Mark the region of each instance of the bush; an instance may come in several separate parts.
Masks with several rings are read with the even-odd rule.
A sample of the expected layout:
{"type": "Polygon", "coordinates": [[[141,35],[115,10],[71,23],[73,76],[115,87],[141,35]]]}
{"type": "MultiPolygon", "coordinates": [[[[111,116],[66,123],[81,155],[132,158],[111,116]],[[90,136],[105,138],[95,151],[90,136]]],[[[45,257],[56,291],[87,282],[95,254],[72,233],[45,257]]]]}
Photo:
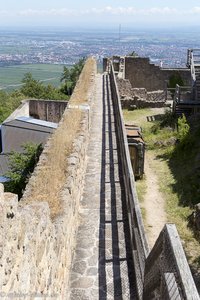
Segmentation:
{"type": "Polygon", "coordinates": [[[13,151],[9,156],[9,163],[10,171],[5,174],[5,176],[9,178],[11,180],[9,182],[5,183],[5,191],[13,193],[18,194],[20,200],[29,178],[33,171],[39,159],[39,157],[43,149],[41,144],[36,144],[28,143],[24,145],[23,146],[24,153],[20,153],[13,151]]]}
{"type": "Polygon", "coordinates": [[[185,115],[183,113],[182,117],[179,117],[178,120],[178,138],[180,142],[181,143],[183,144],[187,142],[187,140],[186,142],[190,129],[190,127],[188,123],[187,122],[185,115]]]}
{"type": "Polygon", "coordinates": [[[56,88],[51,85],[50,84],[46,86],[41,82],[38,80],[34,79],[31,73],[26,73],[22,81],[23,85],[21,89],[20,90],[21,93],[27,97],[38,99],[42,99],[59,100],[67,100],[68,98],[62,91],[62,90],[56,88]]]}
{"type": "Polygon", "coordinates": [[[4,91],[0,91],[0,123],[2,123],[15,109],[19,106],[21,101],[24,97],[20,92],[16,92],[8,93],[4,91]]]}

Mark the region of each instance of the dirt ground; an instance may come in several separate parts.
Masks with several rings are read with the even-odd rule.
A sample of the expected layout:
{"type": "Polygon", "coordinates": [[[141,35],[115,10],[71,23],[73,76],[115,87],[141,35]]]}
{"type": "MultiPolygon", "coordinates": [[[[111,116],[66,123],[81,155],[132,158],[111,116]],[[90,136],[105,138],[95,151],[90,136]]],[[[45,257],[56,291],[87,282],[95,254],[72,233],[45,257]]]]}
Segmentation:
{"type": "MultiPolygon", "coordinates": [[[[145,151],[145,169],[146,191],[144,196],[144,200],[141,204],[141,206],[145,212],[144,224],[147,237],[150,248],[152,248],[154,244],[160,233],[167,221],[165,210],[165,202],[164,198],[159,190],[158,177],[155,172],[155,168],[153,168],[154,160],[154,156],[149,151],[145,151]]],[[[164,113],[164,108],[151,108],[147,114],[139,115],[134,116],[134,124],[136,124],[142,127],[147,121],[147,116],[152,116],[162,114],[164,113]]],[[[133,122],[129,121],[129,123],[133,123],[133,122]]]]}
{"type": "Polygon", "coordinates": [[[145,218],[144,223],[147,236],[150,248],[152,248],[160,233],[164,226],[167,221],[165,210],[165,203],[164,198],[162,194],[159,190],[158,178],[153,168],[152,167],[154,162],[154,158],[152,154],[146,151],[145,166],[146,189],[143,202],[141,205],[145,211],[145,218]]]}
{"type": "MultiPolygon", "coordinates": [[[[160,170],[157,169],[158,164],[155,151],[149,151],[146,148],[145,157],[145,174],[144,179],[145,181],[144,188],[140,188],[142,192],[140,201],[140,205],[142,209],[144,225],[147,238],[150,248],[152,248],[160,233],[164,226],[168,222],[167,218],[165,198],[167,198],[162,193],[159,188],[159,174],[160,170]]],[[[153,116],[163,114],[165,109],[155,108],[150,109],[150,110],[137,113],[137,110],[134,114],[134,121],[132,116],[127,112],[125,118],[127,123],[133,124],[143,127],[141,128],[148,127],[147,116],[153,116]]],[[[199,269],[191,262],[190,266],[192,271],[193,276],[199,293],[200,293],[200,274],[199,269]]],[[[190,257],[199,257],[198,247],[197,250],[194,245],[196,244],[191,243],[191,249],[188,250],[188,242],[187,245],[187,251],[190,257]]],[[[185,242],[182,240],[183,244],[185,242]]],[[[137,181],[136,184],[137,187],[137,181]]]]}

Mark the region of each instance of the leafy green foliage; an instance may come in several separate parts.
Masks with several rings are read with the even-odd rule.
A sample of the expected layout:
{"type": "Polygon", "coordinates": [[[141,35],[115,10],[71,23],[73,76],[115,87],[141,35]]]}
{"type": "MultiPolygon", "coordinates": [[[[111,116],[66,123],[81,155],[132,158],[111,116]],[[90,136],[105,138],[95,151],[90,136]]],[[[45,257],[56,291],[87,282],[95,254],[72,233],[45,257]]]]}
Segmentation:
{"type": "Polygon", "coordinates": [[[16,92],[8,93],[4,91],[0,91],[0,123],[2,123],[15,109],[19,106],[21,101],[24,97],[20,92],[16,92]]]}
{"type": "Polygon", "coordinates": [[[188,122],[184,114],[178,120],[168,113],[163,115],[160,121],[156,121],[148,130],[144,131],[144,136],[145,140],[148,144],[148,149],[156,150],[158,154],[158,158],[166,161],[173,175],[174,181],[170,188],[177,197],[180,205],[185,207],[191,207],[199,202],[200,202],[200,166],[199,151],[200,145],[199,140],[200,128],[199,126],[195,127],[196,129],[191,130],[188,122]],[[169,124],[173,125],[170,130],[169,124]],[[174,127],[174,122],[178,124],[174,127]]]}
{"type": "Polygon", "coordinates": [[[175,88],[177,84],[181,86],[184,86],[184,82],[180,74],[179,73],[175,73],[171,75],[169,79],[168,86],[170,88],[175,88]]]}
{"type": "Polygon", "coordinates": [[[22,81],[23,85],[20,90],[21,93],[27,97],[31,98],[40,99],[62,100],[67,100],[68,98],[62,91],[49,84],[50,85],[45,86],[41,81],[34,79],[31,73],[26,73],[22,81]]]}
{"type": "Polygon", "coordinates": [[[174,129],[175,129],[177,122],[177,118],[174,112],[170,111],[171,110],[166,110],[164,114],[163,114],[161,119],[160,122],[160,128],[170,127],[174,129]]]}
{"type": "Polygon", "coordinates": [[[29,178],[35,167],[39,159],[39,157],[42,151],[42,146],[41,144],[37,145],[37,144],[28,143],[24,145],[23,146],[23,153],[19,153],[14,151],[9,155],[9,163],[10,171],[5,174],[6,177],[10,178],[9,182],[5,183],[5,190],[13,193],[18,194],[19,198],[21,198],[24,190],[29,178]]]}
{"type": "Polygon", "coordinates": [[[184,86],[184,83],[182,78],[180,74],[176,72],[177,73],[172,74],[169,79],[168,85],[168,89],[169,88],[173,89],[171,91],[171,97],[174,98],[175,90],[177,83],[180,86],[184,86]]]}
{"type": "Polygon", "coordinates": [[[188,123],[187,122],[185,115],[183,113],[182,117],[178,118],[178,137],[181,143],[185,143],[186,140],[190,130],[190,127],[188,123]]]}
{"type": "Polygon", "coordinates": [[[78,63],[77,63],[71,68],[70,69],[65,66],[64,67],[63,72],[61,78],[61,82],[64,82],[63,86],[61,87],[61,91],[67,95],[71,95],[75,87],[76,83],[78,80],[80,74],[84,66],[86,58],[83,58],[81,59],[80,59],[78,63]]]}

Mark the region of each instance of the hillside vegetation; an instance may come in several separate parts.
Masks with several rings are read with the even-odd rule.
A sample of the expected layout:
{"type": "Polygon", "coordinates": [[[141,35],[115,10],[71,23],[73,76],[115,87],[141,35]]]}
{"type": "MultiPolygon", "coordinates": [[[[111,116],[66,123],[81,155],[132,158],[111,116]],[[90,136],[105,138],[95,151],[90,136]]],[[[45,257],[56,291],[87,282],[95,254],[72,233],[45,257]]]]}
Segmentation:
{"type": "Polygon", "coordinates": [[[0,123],[1,123],[20,105],[20,102],[24,99],[24,95],[17,91],[10,93],[5,92],[1,90],[0,91],[0,123]]]}
{"type": "MultiPolygon", "coordinates": [[[[130,111],[124,110],[124,115],[125,121],[141,126],[143,130],[143,136],[146,143],[146,150],[152,158],[153,163],[152,168],[158,178],[159,189],[162,193],[165,203],[165,208],[167,215],[167,221],[171,223],[175,223],[183,243],[184,248],[195,275],[199,276],[200,272],[200,244],[193,231],[188,225],[188,218],[194,209],[194,205],[200,202],[200,142],[199,138],[200,132],[200,117],[191,118],[187,121],[184,116],[178,121],[169,111],[161,115],[150,109],[142,109],[140,110],[130,111]],[[148,123],[146,117],[154,115],[154,121],[148,123]]],[[[144,180],[136,183],[139,191],[139,199],[143,199],[145,192],[145,175],[144,180]]],[[[145,219],[145,208],[143,208],[143,215],[145,219]]]]}

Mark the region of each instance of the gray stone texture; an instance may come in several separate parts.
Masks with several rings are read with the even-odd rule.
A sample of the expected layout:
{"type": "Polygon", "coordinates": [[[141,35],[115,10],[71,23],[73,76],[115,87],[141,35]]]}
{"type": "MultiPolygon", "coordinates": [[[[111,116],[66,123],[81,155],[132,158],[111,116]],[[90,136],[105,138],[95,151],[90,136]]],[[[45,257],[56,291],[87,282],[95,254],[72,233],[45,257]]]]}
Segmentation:
{"type": "Polygon", "coordinates": [[[125,74],[124,78],[129,80],[133,88],[146,88],[147,91],[151,91],[162,90],[165,88],[165,80],[169,80],[170,76],[177,73],[180,74],[186,86],[191,86],[191,74],[190,69],[186,68],[169,69],[165,68],[161,68],[151,63],[150,62],[149,58],[133,57],[125,57],[125,74]]]}
{"type": "MultiPolygon", "coordinates": [[[[130,273],[132,262],[130,258],[129,232],[126,218],[124,217],[125,203],[125,197],[123,191],[123,184],[120,176],[115,123],[113,108],[109,88],[106,83],[102,84],[102,77],[99,75],[97,79],[95,100],[92,115],[90,136],[87,154],[88,158],[83,195],[80,205],[79,210],[80,221],[78,230],[70,281],[70,299],[85,299],[89,300],[104,299],[135,299],[134,280],[130,273]]],[[[109,80],[107,76],[103,75],[103,81],[109,80]]]]}

